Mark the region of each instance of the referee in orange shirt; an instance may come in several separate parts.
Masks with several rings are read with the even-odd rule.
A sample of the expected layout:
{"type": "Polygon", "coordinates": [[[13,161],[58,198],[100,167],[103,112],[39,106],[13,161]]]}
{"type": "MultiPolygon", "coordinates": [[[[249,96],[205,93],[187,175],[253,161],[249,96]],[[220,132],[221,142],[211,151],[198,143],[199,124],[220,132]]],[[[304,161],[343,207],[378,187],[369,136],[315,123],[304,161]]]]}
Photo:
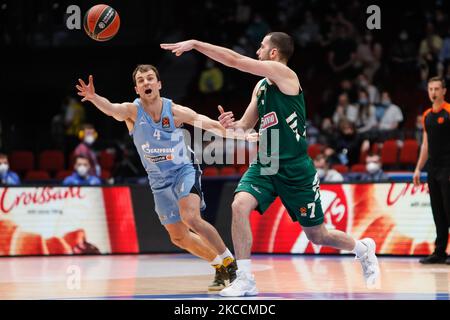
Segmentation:
{"type": "MultiPolygon", "coordinates": [[[[435,251],[430,255],[419,260],[424,264],[446,263],[447,255],[446,250],[448,242],[450,222],[450,104],[445,101],[446,88],[445,81],[439,77],[434,77],[428,80],[428,94],[433,106],[426,110],[423,115],[423,140],[419,157],[416,168],[414,172],[413,181],[416,186],[420,184],[420,172],[428,159],[428,184],[430,195],[431,205],[436,231],[435,251]]],[[[446,264],[450,264],[449,260],[446,264]]]]}

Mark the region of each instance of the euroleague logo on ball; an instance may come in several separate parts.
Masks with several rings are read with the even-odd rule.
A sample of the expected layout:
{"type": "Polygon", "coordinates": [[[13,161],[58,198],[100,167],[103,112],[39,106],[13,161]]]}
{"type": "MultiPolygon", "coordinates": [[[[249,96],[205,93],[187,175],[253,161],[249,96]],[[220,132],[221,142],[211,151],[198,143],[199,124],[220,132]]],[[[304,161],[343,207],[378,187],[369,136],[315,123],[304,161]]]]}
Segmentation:
{"type": "MultiPolygon", "coordinates": [[[[113,8],[104,4],[98,4],[89,9],[84,16],[83,25],[84,30],[91,39],[98,41],[107,41],[113,38],[118,33],[120,26],[120,18],[118,12],[113,8]]],[[[67,16],[66,23],[67,28],[72,30],[76,29],[81,30],[81,10],[77,5],[72,5],[67,8],[66,12],[67,16]]]]}
{"type": "Polygon", "coordinates": [[[97,41],[106,41],[112,39],[117,33],[120,27],[120,18],[116,10],[107,5],[101,4],[91,7],[86,13],[84,17],[84,29],[88,36],[97,41]]]}

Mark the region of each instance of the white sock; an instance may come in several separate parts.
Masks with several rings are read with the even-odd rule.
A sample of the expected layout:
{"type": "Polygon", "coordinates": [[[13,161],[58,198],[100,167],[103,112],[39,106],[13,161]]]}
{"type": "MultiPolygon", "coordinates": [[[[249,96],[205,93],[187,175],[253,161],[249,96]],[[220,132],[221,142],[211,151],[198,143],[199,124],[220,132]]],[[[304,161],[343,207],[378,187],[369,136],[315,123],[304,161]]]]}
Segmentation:
{"type": "Polygon", "coordinates": [[[251,259],[240,259],[242,260],[237,260],[238,269],[246,273],[247,274],[251,274],[251,259]]]}
{"type": "Polygon", "coordinates": [[[357,257],[361,257],[362,256],[366,253],[368,249],[366,245],[359,240],[355,240],[355,246],[353,250],[351,252],[355,254],[356,254],[357,257]]]}
{"type": "Polygon", "coordinates": [[[222,262],[225,258],[230,257],[234,260],[234,258],[232,254],[227,247],[225,251],[224,252],[224,253],[221,254],[220,257],[222,260],[222,262]]]}
{"type": "Polygon", "coordinates": [[[211,262],[210,260],[210,264],[214,267],[218,265],[220,265],[218,266],[222,265],[222,260],[220,256],[218,254],[211,262]]]}

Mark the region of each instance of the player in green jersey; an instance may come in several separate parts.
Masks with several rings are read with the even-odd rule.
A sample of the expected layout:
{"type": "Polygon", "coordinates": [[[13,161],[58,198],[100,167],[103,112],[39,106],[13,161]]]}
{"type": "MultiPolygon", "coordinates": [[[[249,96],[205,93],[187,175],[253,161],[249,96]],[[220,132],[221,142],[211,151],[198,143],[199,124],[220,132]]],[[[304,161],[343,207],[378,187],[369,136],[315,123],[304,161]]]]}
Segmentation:
{"type": "Polygon", "coordinates": [[[255,86],[250,103],[241,119],[235,122],[233,112],[226,112],[219,106],[221,124],[228,129],[252,129],[260,119],[260,147],[256,161],[252,164],[239,182],[232,205],[232,236],[238,267],[237,279],[230,285],[219,293],[224,296],[234,296],[257,295],[257,290],[255,281],[251,271],[251,256],[252,236],[249,220],[250,213],[254,210],[264,213],[278,195],[294,222],[298,220],[309,240],[317,245],[328,246],[355,253],[361,263],[368,288],[378,285],[379,272],[375,242],[369,238],[358,240],[339,230],[328,230],[324,224],[324,217],[320,200],[319,179],[311,159],[307,153],[305,104],[302,90],[297,74],[286,65],[295,50],[292,38],[284,32],[271,32],[265,36],[257,52],[258,60],[241,55],[229,49],[194,40],[190,40],[172,44],[160,44],[163,49],[170,50],[178,56],[187,51],[194,49],[214,60],[232,68],[263,77],[255,86]]]}

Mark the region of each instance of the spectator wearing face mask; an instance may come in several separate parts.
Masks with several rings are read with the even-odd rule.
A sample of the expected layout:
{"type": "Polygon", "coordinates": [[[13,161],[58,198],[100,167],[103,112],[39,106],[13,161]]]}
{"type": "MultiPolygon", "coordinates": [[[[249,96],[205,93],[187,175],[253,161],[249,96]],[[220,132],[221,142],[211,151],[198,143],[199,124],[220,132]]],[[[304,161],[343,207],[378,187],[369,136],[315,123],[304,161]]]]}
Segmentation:
{"type": "Polygon", "coordinates": [[[379,155],[373,153],[369,153],[366,158],[366,173],[362,173],[360,180],[366,182],[385,182],[389,181],[389,177],[384,173],[382,169],[381,160],[379,155]]]}
{"type": "Polygon", "coordinates": [[[380,106],[383,110],[383,114],[380,120],[379,125],[380,135],[384,140],[398,138],[398,129],[400,124],[403,120],[403,114],[401,110],[397,105],[393,104],[390,97],[389,92],[383,90],[382,94],[382,98],[380,106]]]}
{"type": "Polygon", "coordinates": [[[0,185],[19,185],[21,182],[19,176],[14,172],[9,169],[9,162],[7,156],[4,154],[0,154],[0,185]]]}
{"type": "Polygon", "coordinates": [[[366,90],[361,88],[358,92],[358,116],[356,120],[357,132],[361,134],[365,134],[365,137],[369,138],[373,135],[374,131],[378,125],[376,117],[376,109],[374,105],[370,103],[369,99],[369,95],[366,90]]]}
{"type": "Polygon", "coordinates": [[[356,85],[358,89],[363,89],[367,91],[368,95],[369,101],[371,104],[375,104],[379,103],[380,99],[380,95],[379,91],[376,86],[374,86],[367,76],[363,73],[360,73],[357,78],[356,81],[356,85]]]}
{"type": "Polygon", "coordinates": [[[330,169],[330,164],[327,158],[324,154],[320,154],[315,157],[314,161],[314,165],[321,182],[342,182],[344,181],[344,177],[337,171],[333,169],[330,169]]]}
{"type": "Polygon", "coordinates": [[[101,168],[98,161],[96,154],[92,146],[96,140],[98,135],[93,125],[89,124],[85,124],[82,131],[80,131],[79,137],[82,141],[79,144],[74,151],[73,156],[78,157],[76,156],[82,155],[88,158],[90,164],[89,175],[100,176],[101,174],[101,168]]]}
{"type": "Polygon", "coordinates": [[[90,165],[89,160],[86,156],[78,155],[75,160],[74,170],[73,174],[65,178],[62,185],[100,185],[101,183],[100,179],[97,176],[89,174],[90,165]]]}

